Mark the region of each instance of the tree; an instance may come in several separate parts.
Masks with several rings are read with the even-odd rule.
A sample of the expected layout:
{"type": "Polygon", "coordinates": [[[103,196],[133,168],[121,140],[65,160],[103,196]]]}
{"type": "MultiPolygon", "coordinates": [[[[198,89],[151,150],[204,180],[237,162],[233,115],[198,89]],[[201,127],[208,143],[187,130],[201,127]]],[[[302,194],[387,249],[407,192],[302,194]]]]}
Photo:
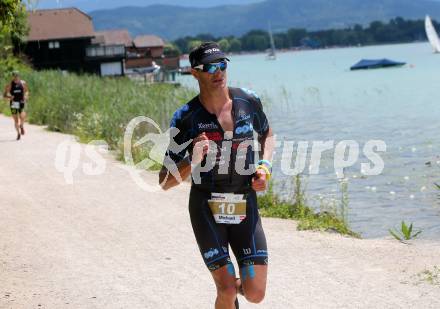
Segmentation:
{"type": "Polygon", "coordinates": [[[296,29],[292,28],[287,31],[287,35],[289,42],[289,46],[292,47],[301,46],[301,40],[306,37],[307,37],[307,33],[306,29],[296,29]]]}
{"type": "Polygon", "coordinates": [[[285,48],[289,48],[290,47],[289,40],[287,33],[277,33],[275,34],[274,35],[274,42],[277,49],[285,48]]]}
{"type": "Polygon", "coordinates": [[[240,52],[242,49],[242,44],[240,40],[236,38],[231,38],[229,42],[230,44],[230,51],[233,52],[240,52]]]}
{"type": "Polygon", "coordinates": [[[2,0],[0,3],[0,26],[2,30],[7,27],[12,25],[14,21],[15,16],[15,12],[16,12],[20,4],[20,2],[15,0],[2,0]]]}
{"type": "Polygon", "coordinates": [[[27,18],[26,8],[24,3],[18,0],[0,0],[0,53],[3,58],[7,57],[13,51],[13,47],[17,48],[24,39],[25,35],[28,33],[27,18]]]}
{"type": "Polygon", "coordinates": [[[26,10],[25,4],[21,1],[17,0],[1,0],[0,3],[0,77],[6,74],[10,74],[11,71],[22,65],[17,58],[12,57],[14,50],[17,54],[19,51],[19,47],[21,43],[28,31],[27,23],[26,10]]]}
{"type": "Polygon", "coordinates": [[[221,50],[224,52],[229,52],[230,50],[230,45],[229,41],[225,38],[223,39],[222,39],[218,42],[218,46],[219,45],[221,50]]]}
{"type": "Polygon", "coordinates": [[[192,40],[188,42],[188,50],[190,51],[202,44],[202,41],[200,40],[192,40]]]}
{"type": "Polygon", "coordinates": [[[193,39],[189,36],[185,36],[187,37],[177,39],[173,42],[179,49],[182,53],[187,53],[189,52],[188,48],[189,44],[188,44],[190,40],[192,40],[193,39]]]}
{"type": "Polygon", "coordinates": [[[252,50],[262,51],[266,50],[269,46],[269,37],[267,32],[260,30],[253,30],[244,35],[241,39],[242,44],[242,48],[243,50],[254,51],[252,50]]]}
{"type": "Polygon", "coordinates": [[[0,0],[0,31],[9,33],[16,36],[21,37],[26,34],[27,30],[26,23],[26,6],[22,1],[18,0],[0,0]]]}
{"type": "Polygon", "coordinates": [[[169,43],[165,45],[164,50],[164,55],[167,57],[176,57],[180,56],[181,53],[178,47],[175,45],[171,43],[169,43]]]}

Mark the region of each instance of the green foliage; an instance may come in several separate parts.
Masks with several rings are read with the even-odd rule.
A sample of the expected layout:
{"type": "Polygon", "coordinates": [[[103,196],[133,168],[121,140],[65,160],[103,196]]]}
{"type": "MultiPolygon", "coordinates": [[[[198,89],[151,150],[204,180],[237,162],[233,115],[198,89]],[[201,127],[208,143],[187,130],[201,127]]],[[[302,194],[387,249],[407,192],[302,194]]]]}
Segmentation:
{"type": "Polygon", "coordinates": [[[434,183],[435,187],[440,190],[440,185],[438,183],[434,183]]]}
{"type": "Polygon", "coordinates": [[[300,46],[301,44],[301,40],[309,35],[306,30],[306,29],[289,29],[287,32],[288,41],[288,45],[293,47],[300,46]]]}
{"type": "Polygon", "coordinates": [[[192,40],[187,43],[187,47],[186,50],[190,51],[202,44],[202,41],[200,40],[192,40]]]}
{"type": "MultiPolygon", "coordinates": [[[[14,71],[18,71],[22,73],[27,73],[31,72],[31,68],[22,61],[20,59],[10,56],[3,58],[0,59],[0,80],[7,80],[12,78],[12,72],[14,71]]],[[[4,85],[0,85],[2,92],[3,90],[4,85]]]]}
{"type": "Polygon", "coordinates": [[[24,4],[20,1],[14,0],[2,0],[0,3],[0,59],[3,61],[11,56],[14,50],[14,48],[19,46],[28,32],[26,9],[24,4]]]}
{"type": "Polygon", "coordinates": [[[230,44],[228,40],[229,39],[223,38],[225,39],[221,39],[218,43],[222,51],[227,52],[231,51],[230,50],[230,44]]]}
{"type": "Polygon", "coordinates": [[[240,52],[242,48],[242,46],[241,41],[239,39],[232,37],[229,42],[230,44],[230,51],[233,52],[240,52]]]}
{"type": "Polygon", "coordinates": [[[267,32],[265,31],[259,31],[255,30],[249,32],[243,36],[241,38],[242,46],[243,50],[248,51],[262,51],[266,50],[269,46],[270,45],[269,36],[267,32]]]}
{"type": "Polygon", "coordinates": [[[14,22],[16,13],[19,9],[21,5],[20,1],[14,0],[2,0],[0,3],[0,23],[2,27],[6,27],[11,26],[14,22]]]}
{"type": "Polygon", "coordinates": [[[176,57],[180,56],[181,53],[178,47],[174,44],[166,44],[164,48],[164,55],[167,57],[176,57]]]}
{"type": "Polygon", "coordinates": [[[345,217],[348,205],[347,190],[346,186],[341,188],[344,197],[338,207],[332,208],[325,205],[321,205],[321,212],[314,212],[312,208],[307,205],[305,190],[300,176],[298,174],[294,181],[294,194],[291,201],[282,199],[274,192],[273,183],[271,182],[266,193],[258,197],[258,203],[261,215],[268,217],[274,217],[286,219],[293,219],[298,221],[298,230],[311,230],[330,231],[358,238],[361,236],[354,232],[349,228],[348,223],[345,217]]]}
{"type": "Polygon", "coordinates": [[[409,226],[403,221],[401,223],[401,227],[400,231],[389,229],[389,233],[395,238],[401,242],[405,243],[405,240],[409,240],[414,239],[423,231],[420,230],[413,233],[413,226],[412,222],[409,226]]]}

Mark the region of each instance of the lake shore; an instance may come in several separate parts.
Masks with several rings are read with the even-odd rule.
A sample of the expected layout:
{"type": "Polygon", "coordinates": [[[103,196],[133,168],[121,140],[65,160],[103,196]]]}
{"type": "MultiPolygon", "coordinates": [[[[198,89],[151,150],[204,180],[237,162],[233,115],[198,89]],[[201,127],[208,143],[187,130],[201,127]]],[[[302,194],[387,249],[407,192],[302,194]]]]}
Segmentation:
{"type": "MultiPolygon", "coordinates": [[[[108,154],[104,154],[105,170],[100,175],[90,176],[84,174],[84,170],[92,161],[86,155],[82,144],[77,168],[72,172],[71,185],[56,168],[57,148],[62,142],[74,140],[72,136],[49,132],[39,126],[27,125],[27,133],[20,142],[16,142],[12,119],[0,115],[0,170],[2,174],[0,189],[0,308],[195,308],[209,308],[213,306],[215,288],[201,258],[191,229],[187,207],[189,184],[184,184],[170,191],[145,192],[138,186],[130,175],[130,168],[115,160],[108,154]]],[[[435,266],[440,267],[440,242],[416,241],[411,245],[404,245],[390,238],[361,240],[333,234],[296,231],[296,222],[277,219],[263,218],[270,254],[268,287],[265,301],[260,305],[249,305],[241,298],[241,308],[401,308],[405,307],[436,308],[440,307],[440,283],[435,266]]],[[[144,172],[141,177],[146,184],[154,185],[157,181],[157,173],[144,172]]]]}

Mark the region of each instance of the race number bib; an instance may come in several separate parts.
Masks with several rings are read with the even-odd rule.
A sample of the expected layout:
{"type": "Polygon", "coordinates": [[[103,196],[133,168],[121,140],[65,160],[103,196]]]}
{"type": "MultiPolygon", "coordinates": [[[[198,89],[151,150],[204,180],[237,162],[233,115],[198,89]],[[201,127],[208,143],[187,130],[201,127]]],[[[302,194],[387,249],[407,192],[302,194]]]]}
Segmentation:
{"type": "Polygon", "coordinates": [[[20,109],[20,102],[12,102],[11,107],[13,109],[20,109]]]}
{"type": "Polygon", "coordinates": [[[246,208],[247,204],[244,198],[243,194],[219,193],[212,193],[211,199],[207,201],[210,208],[216,223],[223,224],[240,224],[246,217],[246,208]]]}

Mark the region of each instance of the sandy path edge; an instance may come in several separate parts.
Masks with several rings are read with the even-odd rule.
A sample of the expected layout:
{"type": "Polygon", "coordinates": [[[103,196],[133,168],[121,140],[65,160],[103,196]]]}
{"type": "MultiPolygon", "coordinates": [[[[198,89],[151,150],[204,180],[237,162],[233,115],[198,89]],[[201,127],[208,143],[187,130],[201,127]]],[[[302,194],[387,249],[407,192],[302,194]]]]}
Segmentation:
{"type": "MultiPolygon", "coordinates": [[[[209,274],[203,264],[193,236],[186,207],[189,187],[185,184],[168,192],[145,192],[138,187],[124,166],[105,154],[105,173],[95,176],[85,176],[83,168],[92,162],[86,155],[82,144],[79,164],[72,177],[73,184],[67,184],[63,176],[55,167],[56,150],[59,144],[73,138],[67,135],[48,132],[41,127],[27,125],[28,131],[21,142],[15,142],[12,120],[0,115],[0,308],[212,308],[215,291],[209,274]]],[[[391,239],[359,240],[332,234],[296,231],[296,222],[264,218],[263,223],[269,244],[270,264],[268,287],[265,301],[259,305],[246,304],[241,298],[242,308],[440,308],[440,286],[421,281],[418,275],[423,271],[440,265],[440,242],[415,242],[412,246],[403,245],[391,239]]],[[[157,174],[143,172],[143,180],[152,185],[156,183],[157,174]]]]}

